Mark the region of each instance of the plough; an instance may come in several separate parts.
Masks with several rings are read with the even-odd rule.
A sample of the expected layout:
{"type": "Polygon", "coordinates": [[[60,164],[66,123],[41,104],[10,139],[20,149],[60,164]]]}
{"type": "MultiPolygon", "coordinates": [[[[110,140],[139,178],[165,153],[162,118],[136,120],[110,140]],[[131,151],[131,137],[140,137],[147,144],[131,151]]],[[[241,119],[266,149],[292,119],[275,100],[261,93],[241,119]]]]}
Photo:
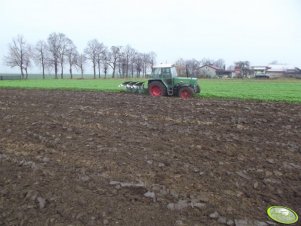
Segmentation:
{"type": "Polygon", "coordinates": [[[145,92],[144,83],[145,82],[137,81],[126,81],[119,85],[119,87],[124,87],[127,92],[136,93],[140,93],[140,94],[145,92]]]}

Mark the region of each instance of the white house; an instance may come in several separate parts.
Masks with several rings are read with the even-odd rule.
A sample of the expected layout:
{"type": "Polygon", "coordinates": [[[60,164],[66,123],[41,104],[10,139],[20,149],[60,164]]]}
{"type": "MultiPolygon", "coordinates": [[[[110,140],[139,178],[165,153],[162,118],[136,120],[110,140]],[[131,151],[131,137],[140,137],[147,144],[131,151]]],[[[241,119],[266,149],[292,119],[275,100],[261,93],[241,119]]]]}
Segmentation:
{"type": "Polygon", "coordinates": [[[215,66],[211,65],[204,65],[199,68],[199,73],[201,77],[212,77],[210,78],[216,77],[220,77],[225,76],[232,77],[232,71],[219,68],[215,66]]]}

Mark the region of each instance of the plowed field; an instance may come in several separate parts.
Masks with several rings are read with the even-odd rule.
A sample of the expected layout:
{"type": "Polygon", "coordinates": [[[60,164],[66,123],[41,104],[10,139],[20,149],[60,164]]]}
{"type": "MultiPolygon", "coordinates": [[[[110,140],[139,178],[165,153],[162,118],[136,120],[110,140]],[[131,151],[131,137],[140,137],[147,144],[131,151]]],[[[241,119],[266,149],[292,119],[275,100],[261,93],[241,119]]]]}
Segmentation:
{"type": "Polygon", "coordinates": [[[272,205],[286,205],[301,214],[301,105],[270,102],[253,102],[193,99],[186,101],[176,98],[157,98],[141,95],[118,93],[23,90],[0,90],[0,225],[175,225],[249,225],[268,225],[274,223],[266,215],[266,208],[272,205]]]}

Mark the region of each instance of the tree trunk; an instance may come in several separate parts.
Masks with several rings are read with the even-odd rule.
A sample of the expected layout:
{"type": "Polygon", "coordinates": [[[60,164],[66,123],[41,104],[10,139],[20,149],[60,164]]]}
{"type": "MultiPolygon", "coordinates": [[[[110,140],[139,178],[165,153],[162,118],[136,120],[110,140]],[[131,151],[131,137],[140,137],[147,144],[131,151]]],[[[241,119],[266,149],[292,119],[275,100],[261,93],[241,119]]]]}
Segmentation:
{"type": "Polygon", "coordinates": [[[21,48],[21,51],[20,58],[21,56],[20,61],[21,59],[20,66],[21,74],[21,78],[24,79],[23,65],[24,61],[23,63],[23,52],[21,48]]]}
{"type": "Polygon", "coordinates": [[[42,54],[42,62],[41,63],[42,67],[42,71],[43,79],[45,79],[45,67],[44,58],[42,54]]]}
{"type": "Polygon", "coordinates": [[[43,79],[45,79],[45,67],[43,63],[42,67],[43,79]]]}
{"type": "Polygon", "coordinates": [[[28,75],[27,66],[25,69],[26,75],[26,79],[28,79],[28,75]]]}
{"type": "Polygon", "coordinates": [[[64,68],[63,70],[63,64],[61,62],[61,79],[63,79],[63,74],[64,70],[63,72],[64,68]]]}
{"type": "Polygon", "coordinates": [[[100,79],[100,62],[98,62],[98,73],[100,79]]]}
{"type": "Polygon", "coordinates": [[[115,78],[115,76],[116,64],[114,62],[113,66],[112,70],[113,68],[112,78],[115,78]]]}
{"type": "Polygon", "coordinates": [[[93,69],[94,75],[94,79],[96,79],[96,66],[94,62],[93,65],[93,69]]]}
{"type": "Polygon", "coordinates": [[[54,63],[55,73],[55,79],[58,79],[58,63],[56,62],[54,63]]]}
{"type": "Polygon", "coordinates": [[[24,75],[23,68],[24,67],[20,66],[21,78],[22,79],[24,79],[24,75]]]}
{"type": "Polygon", "coordinates": [[[126,63],[126,78],[128,78],[129,70],[129,60],[127,56],[126,63]]]}
{"type": "Polygon", "coordinates": [[[120,63],[118,69],[119,77],[122,77],[121,67],[120,63]]]}
{"type": "Polygon", "coordinates": [[[69,68],[70,75],[70,79],[73,79],[72,68],[71,64],[70,66],[70,70],[69,68]]]}

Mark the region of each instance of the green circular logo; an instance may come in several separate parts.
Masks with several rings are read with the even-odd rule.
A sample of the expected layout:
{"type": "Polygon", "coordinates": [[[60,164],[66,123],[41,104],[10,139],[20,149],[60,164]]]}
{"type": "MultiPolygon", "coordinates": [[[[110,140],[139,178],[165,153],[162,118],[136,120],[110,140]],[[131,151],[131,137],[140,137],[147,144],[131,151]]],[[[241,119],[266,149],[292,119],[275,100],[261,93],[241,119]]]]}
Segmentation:
{"type": "Polygon", "coordinates": [[[282,206],[272,206],[267,209],[267,213],[270,218],[277,222],[284,224],[293,224],[297,222],[298,221],[298,217],[297,213],[290,209],[290,208],[282,206]]]}

